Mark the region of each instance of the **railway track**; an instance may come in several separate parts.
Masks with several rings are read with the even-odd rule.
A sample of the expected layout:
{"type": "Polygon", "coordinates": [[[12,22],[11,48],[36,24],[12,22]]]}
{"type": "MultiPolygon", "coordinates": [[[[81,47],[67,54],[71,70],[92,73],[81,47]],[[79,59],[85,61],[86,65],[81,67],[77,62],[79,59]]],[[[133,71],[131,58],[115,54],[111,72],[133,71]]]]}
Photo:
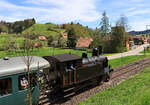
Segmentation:
{"type": "MultiPolygon", "coordinates": [[[[90,85],[84,88],[83,87],[83,91],[77,94],[73,95],[72,95],[71,99],[70,97],[66,99],[61,100],[56,103],[54,103],[52,104],[59,105],[75,105],[81,101],[97,93],[98,92],[102,91],[106,89],[114,86],[119,84],[124,80],[132,76],[137,74],[138,73],[143,69],[146,67],[150,66],[150,60],[149,58],[145,58],[145,59],[129,64],[123,66],[115,69],[114,70],[113,74],[112,72],[112,77],[110,81],[102,84],[100,85],[90,85]]],[[[42,101],[44,100],[42,97],[41,100],[41,104],[39,105],[51,105],[52,103],[51,104],[47,96],[45,95],[45,100],[47,101],[42,101]],[[43,102],[45,103],[42,103],[43,102]]],[[[41,97],[43,96],[42,94],[41,97]]]]}

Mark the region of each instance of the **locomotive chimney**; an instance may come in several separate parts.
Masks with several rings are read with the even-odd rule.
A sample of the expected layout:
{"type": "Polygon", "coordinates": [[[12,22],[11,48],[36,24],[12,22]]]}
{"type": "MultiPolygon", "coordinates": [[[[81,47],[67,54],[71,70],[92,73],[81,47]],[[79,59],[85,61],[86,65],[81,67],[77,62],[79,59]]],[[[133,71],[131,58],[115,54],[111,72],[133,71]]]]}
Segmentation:
{"type": "Polygon", "coordinates": [[[93,48],[92,55],[93,56],[98,56],[98,49],[97,48],[93,48]]]}
{"type": "Polygon", "coordinates": [[[83,52],[85,53],[82,53],[82,58],[87,58],[87,53],[83,52]]]}
{"type": "Polygon", "coordinates": [[[101,44],[98,48],[98,52],[100,56],[103,52],[102,53],[102,48],[101,44]]]}

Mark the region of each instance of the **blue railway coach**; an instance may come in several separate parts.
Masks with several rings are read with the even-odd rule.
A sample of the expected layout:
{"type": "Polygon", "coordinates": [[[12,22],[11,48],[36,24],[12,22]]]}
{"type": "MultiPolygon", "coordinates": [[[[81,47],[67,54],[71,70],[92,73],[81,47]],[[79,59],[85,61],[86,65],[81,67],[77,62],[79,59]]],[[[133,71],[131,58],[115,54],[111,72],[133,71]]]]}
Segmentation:
{"type": "MultiPolygon", "coordinates": [[[[27,84],[28,86],[27,78],[27,74],[26,69],[27,67],[23,59],[23,57],[12,57],[14,58],[4,59],[0,59],[0,105],[28,105],[27,96],[27,84]]],[[[37,80],[38,80],[39,70],[44,70],[42,69],[47,68],[50,66],[48,61],[40,57],[34,56],[32,56],[32,59],[30,67],[31,72],[30,74],[31,78],[32,92],[32,99],[33,105],[34,105],[38,104],[40,96],[40,89],[39,84],[37,80]]]]}

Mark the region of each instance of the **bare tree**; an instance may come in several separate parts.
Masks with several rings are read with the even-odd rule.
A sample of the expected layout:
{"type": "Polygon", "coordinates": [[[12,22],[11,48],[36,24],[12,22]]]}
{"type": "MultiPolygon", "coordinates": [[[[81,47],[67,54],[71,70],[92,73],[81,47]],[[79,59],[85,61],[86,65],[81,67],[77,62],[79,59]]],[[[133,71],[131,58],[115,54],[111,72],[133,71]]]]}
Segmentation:
{"type": "Polygon", "coordinates": [[[128,31],[130,28],[128,21],[128,19],[125,15],[121,15],[117,22],[116,21],[116,26],[121,26],[125,28],[125,31],[128,31]]]}
{"type": "Polygon", "coordinates": [[[33,56],[31,56],[31,51],[33,50],[32,41],[30,39],[30,35],[28,34],[25,35],[24,46],[24,52],[22,53],[23,57],[22,57],[25,64],[27,68],[26,69],[27,75],[28,87],[27,85],[28,92],[27,97],[27,101],[29,101],[29,105],[32,105],[32,93],[31,89],[32,91],[31,82],[31,78],[30,74],[31,72],[30,67],[32,63],[33,59],[33,56]]]}

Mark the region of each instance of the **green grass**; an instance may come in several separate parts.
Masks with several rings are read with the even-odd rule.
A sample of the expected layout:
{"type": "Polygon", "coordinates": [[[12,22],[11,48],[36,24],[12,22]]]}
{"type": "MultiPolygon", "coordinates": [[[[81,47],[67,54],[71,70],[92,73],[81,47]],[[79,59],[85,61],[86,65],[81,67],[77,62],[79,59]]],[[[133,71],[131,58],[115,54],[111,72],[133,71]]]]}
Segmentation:
{"type": "MultiPolygon", "coordinates": [[[[82,56],[82,53],[84,52],[88,52],[86,51],[82,51],[78,50],[68,49],[55,48],[49,47],[44,47],[39,49],[35,48],[33,51],[32,50],[30,54],[36,56],[40,56],[40,57],[44,56],[48,56],[61,54],[70,53],[80,56],[82,56]]],[[[15,51],[17,52],[13,51],[0,51],[0,58],[7,57],[5,56],[10,57],[21,56],[23,51],[22,50],[20,51],[15,51]]],[[[115,53],[111,54],[105,54],[103,55],[109,56],[114,54],[115,53]]],[[[89,52],[88,55],[89,56],[93,55],[89,52]]]]}
{"type": "Polygon", "coordinates": [[[81,105],[150,105],[150,67],[147,68],[143,70],[145,71],[143,71],[134,77],[130,78],[123,82],[119,85],[108,89],[102,92],[98,93],[95,95],[80,103],[78,104],[81,105]]]}
{"type": "MultiPolygon", "coordinates": [[[[70,49],[66,49],[54,48],[50,47],[47,47],[39,49],[35,49],[29,54],[36,56],[42,56],[40,57],[45,56],[58,55],[59,54],[70,53],[81,56],[83,52],[87,52],[85,51],[81,51],[70,49]]],[[[9,57],[20,56],[22,55],[22,51],[16,51],[18,52],[10,51],[0,51],[0,58],[7,56],[9,57]]],[[[91,53],[88,53],[88,56],[91,56],[91,53]]]]}
{"type": "Polygon", "coordinates": [[[120,58],[109,60],[109,63],[113,69],[114,68],[119,67],[124,65],[127,64],[140,60],[145,58],[146,57],[150,57],[148,56],[140,55],[137,55],[133,56],[128,56],[120,58]]]}
{"type": "MultiPolygon", "coordinates": [[[[149,48],[145,50],[145,53],[150,53],[150,48],[149,48]]],[[[144,53],[144,51],[140,52],[143,53],[144,53]]]]}

